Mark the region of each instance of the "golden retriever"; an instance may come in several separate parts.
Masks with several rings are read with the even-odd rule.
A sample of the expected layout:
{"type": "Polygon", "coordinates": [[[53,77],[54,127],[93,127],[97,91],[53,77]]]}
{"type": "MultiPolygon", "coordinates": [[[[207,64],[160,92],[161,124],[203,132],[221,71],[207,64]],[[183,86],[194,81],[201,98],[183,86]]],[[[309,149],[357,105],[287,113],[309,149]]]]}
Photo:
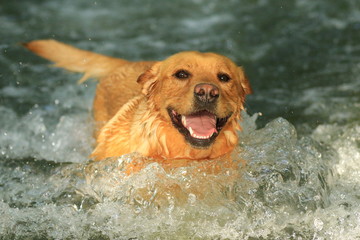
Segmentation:
{"type": "Polygon", "coordinates": [[[224,156],[229,156],[237,144],[238,140],[237,130],[239,130],[240,111],[244,108],[245,96],[251,93],[251,87],[242,69],[226,57],[212,53],[202,53],[193,51],[176,53],[163,61],[148,61],[132,62],[121,59],[109,57],[91,52],[78,49],[54,40],[38,40],[23,44],[26,48],[55,63],[55,66],[64,68],[71,71],[84,73],[80,83],[91,77],[99,79],[93,106],[95,120],[97,124],[96,136],[97,140],[97,145],[91,156],[98,160],[134,152],[156,159],[188,159],[193,160],[212,159],[224,156]]]}

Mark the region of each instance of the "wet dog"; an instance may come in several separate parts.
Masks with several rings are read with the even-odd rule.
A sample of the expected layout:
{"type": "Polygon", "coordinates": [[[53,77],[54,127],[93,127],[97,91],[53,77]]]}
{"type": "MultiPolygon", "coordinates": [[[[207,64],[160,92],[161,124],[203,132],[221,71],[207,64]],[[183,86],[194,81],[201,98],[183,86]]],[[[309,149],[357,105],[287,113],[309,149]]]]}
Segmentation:
{"type": "Polygon", "coordinates": [[[64,68],[71,71],[85,73],[80,83],[89,78],[99,78],[94,103],[94,117],[97,124],[96,136],[97,140],[97,145],[91,156],[96,160],[100,160],[133,152],[157,159],[189,159],[193,160],[212,159],[229,155],[237,145],[240,115],[240,111],[244,108],[245,96],[251,93],[251,87],[242,69],[226,57],[212,53],[188,52],[181,52],[171,56],[163,61],[154,61],[132,62],[121,59],[109,57],[91,52],[78,49],[54,40],[39,40],[23,44],[26,48],[55,63],[55,66],[64,68]]]}

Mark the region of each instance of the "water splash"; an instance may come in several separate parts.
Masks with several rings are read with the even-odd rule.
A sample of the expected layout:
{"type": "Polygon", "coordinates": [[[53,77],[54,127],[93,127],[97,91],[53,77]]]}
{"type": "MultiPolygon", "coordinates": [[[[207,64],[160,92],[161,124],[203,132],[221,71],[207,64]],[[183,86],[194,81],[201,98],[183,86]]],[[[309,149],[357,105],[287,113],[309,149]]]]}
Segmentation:
{"type": "MultiPolygon", "coordinates": [[[[3,164],[2,184],[6,183],[1,195],[2,201],[0,210],[5,217],[0,223],[2,236],[43,236],[57,238],[85,238],[98,237],[123,238],[140,237],[151,238],[173,236],[208,238],[220,237],[233,239],[247,237],[287,237],[292,235],[307,237],[318,235],[328,228],[322,217],[315,218],[315,214],[332,206],[331,201],[332,167],[335,153],[309,138],[297,139],[295,128],[283,118],[276,119],[261,129],[255,129],[256,116],[250,117],[244,114],[243,133],[239,136],[242,140],[233,158],[238,167],[234,168],[219,162],[195,162],[178,168],[170,168],[135,154],[130,154],[97,162],[62,164],[65,160],[52,163],[32,160],[3,164]],[[144,165],[140,171],[130,175],[126,174],[126,168],[130,163],[144,165]]],[[[74,122],[77,126],[81,120],[75,118],[74,122]]],[[[68,151],[65,147],[59,151],[68,151]]]]}

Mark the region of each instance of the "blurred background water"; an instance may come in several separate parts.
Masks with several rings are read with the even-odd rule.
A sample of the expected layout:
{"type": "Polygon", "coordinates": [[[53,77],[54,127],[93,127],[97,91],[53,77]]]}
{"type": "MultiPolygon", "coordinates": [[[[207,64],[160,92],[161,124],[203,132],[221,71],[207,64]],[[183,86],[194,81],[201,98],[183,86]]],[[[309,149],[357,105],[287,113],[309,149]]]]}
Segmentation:
{"type": "Polygon", "coordinates": [[[201,0],[115,1],[111,0],[95,1],[49,1],[41,0],[9,1],[1,0],[0,5],[0,239],[232,239],[355,239],[360,237],[360,15],[360,2],[356,0],[330,1],[288,0],[250,0],[209,1],[201,0]],[[255,93],[248,97],[238,151],[233,158],[246,160],[248,164],[237,171],[223,167],[221,173],[211,174],[195,171],[199,164],[168,171],[155,163],[149,164],[140,172],[132,176],[124,176],[123,165],[130,161],[144,161],[136,153],[98,163],[88,163],[88,157],[93,145],[91,106],[96,83],[91,81],[83,85],[76,85],[79,75],[48,67],[49,63],[24,50],[18,43],[38,39],[53,38],[81,48],[112,56],[133,60],[159,60],[179,51],[188,50],[210,51],[226,55],[244,67],[255,93]]]}

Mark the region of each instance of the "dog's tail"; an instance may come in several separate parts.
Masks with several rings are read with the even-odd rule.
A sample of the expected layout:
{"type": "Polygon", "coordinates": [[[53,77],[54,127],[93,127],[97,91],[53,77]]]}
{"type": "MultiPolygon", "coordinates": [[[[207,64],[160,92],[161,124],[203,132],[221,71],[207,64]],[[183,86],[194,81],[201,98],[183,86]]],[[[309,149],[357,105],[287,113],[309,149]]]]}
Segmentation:
{"type": "Polygon", "coordinates": [[[114,58],[91,52],[83,50],[78,49],[69,45],[53,40],[36,40],[26,43],[21,44],[31,51],[44,58],[54,62],[56,67],[61,67],[74,72],[79,72],[84,73],[83,77],[79,80],[79,84],[85,81],[89,78],[101,78],[105,76],[117,67],[126,64],[130,62],[118,58],[114,58]]]}

